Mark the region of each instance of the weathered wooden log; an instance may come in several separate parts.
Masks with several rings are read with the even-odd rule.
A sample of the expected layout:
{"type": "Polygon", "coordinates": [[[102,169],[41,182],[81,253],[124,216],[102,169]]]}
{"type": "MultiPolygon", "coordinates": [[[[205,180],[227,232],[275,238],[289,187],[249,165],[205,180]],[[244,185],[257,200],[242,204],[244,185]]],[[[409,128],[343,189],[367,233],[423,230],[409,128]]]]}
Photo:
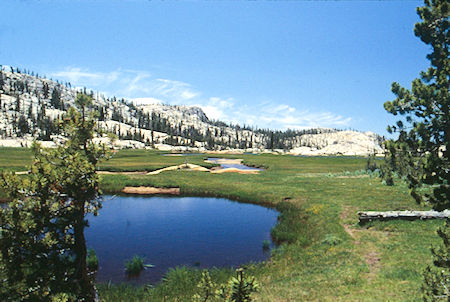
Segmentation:
{"type": "Polygon", "coordinates": [[[418,219],[422,220],[427,219],[448,219],[450,216],[450,210],[445,210],[441,212],[435,211],[386,211],[388,212],[370,211],[358,212],[359,218],[359,223],[363,225],[363,223],[375,220],[390,220],[395,219],[410,220],[414,220],[418,219]]]}

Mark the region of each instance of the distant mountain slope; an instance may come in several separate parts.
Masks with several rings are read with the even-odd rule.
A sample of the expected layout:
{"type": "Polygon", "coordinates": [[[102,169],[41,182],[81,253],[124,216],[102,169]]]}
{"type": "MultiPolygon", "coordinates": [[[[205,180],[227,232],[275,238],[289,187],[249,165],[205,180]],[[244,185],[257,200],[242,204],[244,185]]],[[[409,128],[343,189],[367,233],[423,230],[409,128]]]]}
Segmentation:
{"type": "Polygon", "coordinates": [[[92,95],[94,102],[94,110],[99,112],[99,126],[107,131],[116,134],[119,139],[117,145],[121,147],[150,148],[189,150],[238,150],[250,152],[264,152],[273,150],[295,154],[331,154],[364,155],[383,152],[380,145],[382,139],[377,134],[321,128],[299,131],[279,131],[255,129],[244,129],[218,121],[210,121],[202,109],[197,107],[154,104],[137,106],[123,99],[109,98],[89,90],[72,88],[70,83],[61,83],[11,68],[7,70],[3,68],[0,73],[0,145],[29,145],[33,139],[52,142],[61,138],[55,120],[61,117],[69,107],[73,106],[77,93],[84,93],[92,95]]]}

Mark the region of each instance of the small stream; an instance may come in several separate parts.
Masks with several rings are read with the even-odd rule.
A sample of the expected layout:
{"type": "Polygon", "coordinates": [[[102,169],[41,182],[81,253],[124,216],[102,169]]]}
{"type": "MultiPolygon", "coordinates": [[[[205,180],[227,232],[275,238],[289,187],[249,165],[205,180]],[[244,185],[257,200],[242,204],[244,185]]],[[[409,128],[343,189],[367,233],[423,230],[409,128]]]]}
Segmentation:
{"type": "Polygon", "coordinates": [[[247,166],[241,163],[242,160],[236,159],[216,158],[209,158],[205,161],[217,164],[219,164],[222,169],[232,168],[236,168],[241,170],[258,171],[262,171],[265,169],[263,169],[252,167],[247,166]]]}

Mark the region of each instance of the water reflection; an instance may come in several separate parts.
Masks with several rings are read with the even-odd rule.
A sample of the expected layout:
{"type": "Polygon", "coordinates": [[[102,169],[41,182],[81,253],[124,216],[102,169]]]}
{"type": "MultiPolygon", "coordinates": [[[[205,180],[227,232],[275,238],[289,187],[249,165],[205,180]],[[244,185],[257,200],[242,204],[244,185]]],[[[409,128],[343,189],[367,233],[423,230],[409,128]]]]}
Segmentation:
{"type": "Polygon", "coordinates": [[[185,265],[203,268],[217,266],[215,267],[236,266],[253,261],[262,261],[269,255],[262,250],[263,241],[270,240],[270,231],[276,222],[278,213],[274,210],[250,204],[243,204],[219,198],[179,197],[139,197],[121,196],[105,201],[97,217],[88,216],[90,227],[85,230],[88,247],[95,249],[99,260],[99,270],[96,281],[128,282],[124,269],[124,262],[136,255],[146,257],[144,262],[155,266],[145,270],[139,277],[128,280],[134,283],[157,282],[170,267],[185,265]]]}

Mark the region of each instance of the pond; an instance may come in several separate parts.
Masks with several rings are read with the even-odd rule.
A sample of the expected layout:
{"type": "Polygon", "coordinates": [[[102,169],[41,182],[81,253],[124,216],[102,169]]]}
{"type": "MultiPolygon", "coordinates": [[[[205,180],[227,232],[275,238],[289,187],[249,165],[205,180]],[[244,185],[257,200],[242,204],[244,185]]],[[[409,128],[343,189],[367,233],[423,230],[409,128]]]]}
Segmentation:
{"type": "Polygon", "coordinates": [[[216,164],[220,164],[221,169],[234,168],[242,170],[257,171],[261,171],[265,170],[263,169],[252,167],[247,166],[241,163],[242,159],[236,159],[216,158],[207,158],[207,162],[215,163],[216,164]]]}
{"type": "Polygon", "coordinates": [[[263,250],[263,240],[271,240],[270,231],[277,221],[278,212],[265,207],[235,202],[221,198],[189,197],[104,196],[103,208],[99,212],[98,216],[88,215],[89,226],[85,231],[88,248],[92,248],[96,251],[99,261],[98,282],[130,282],[138,284],[158,282],[169,268],[183,265],[202,268],[237,266],[251,262],[263,261],[269,256],[269,252],[263,250]],[[141,272],[138,278],[128,278],[124,270],[124,260],[131,259],[135,254],[145,258],[144,263],[155,265],[141,272]]]}

